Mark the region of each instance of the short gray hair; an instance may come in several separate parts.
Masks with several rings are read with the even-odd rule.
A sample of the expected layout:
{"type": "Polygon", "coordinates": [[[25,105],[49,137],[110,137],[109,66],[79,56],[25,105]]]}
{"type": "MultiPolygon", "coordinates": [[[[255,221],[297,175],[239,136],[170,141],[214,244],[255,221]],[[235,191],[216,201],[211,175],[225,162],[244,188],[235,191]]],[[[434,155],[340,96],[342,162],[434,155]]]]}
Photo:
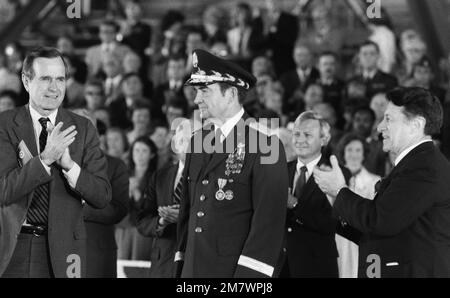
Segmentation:
{"type": "Polygon", "coordinates": [[[326,140],[327,145],[331,137],[331,133],[330,132],[331,128],[329,123],[319,114],[313,111],[306,111],[302,113],[296,118],[296,119],[294,123],[294,127],[299,125],[303,122],[307,121],[308,120],[317,120],[319,123],[320,127],[320,131],[321,137],[325,138],[326,140]]]}

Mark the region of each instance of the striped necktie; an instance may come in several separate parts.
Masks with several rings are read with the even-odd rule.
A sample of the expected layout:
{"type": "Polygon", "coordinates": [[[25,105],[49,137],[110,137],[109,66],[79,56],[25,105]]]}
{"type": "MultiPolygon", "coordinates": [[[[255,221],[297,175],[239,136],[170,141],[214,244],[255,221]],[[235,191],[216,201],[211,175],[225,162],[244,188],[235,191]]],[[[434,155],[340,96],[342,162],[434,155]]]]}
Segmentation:
{"type": "Polygon", "coordinates": [[[173,193],[173,202],[176,204],[180,204],[181,202],[182,193],[183,185],[183,176],[182,174],[173,193]]]}
{"type": "MultiPolygon", "coordinates": [[[[34,225],[40,225],[47,226],[48,219],[49,199],[49,183],[45,183],[37,187],[34,192],[30,206],[27,213],[27,223],[34,225]]],[[[44,151],[46,145],[48,133],[47,132],[47,122],[50,121],[48,118],[40,118],[39,121],[42,127],[42,130],[40,134],[39,139],[40,152],[44,151]]]]}

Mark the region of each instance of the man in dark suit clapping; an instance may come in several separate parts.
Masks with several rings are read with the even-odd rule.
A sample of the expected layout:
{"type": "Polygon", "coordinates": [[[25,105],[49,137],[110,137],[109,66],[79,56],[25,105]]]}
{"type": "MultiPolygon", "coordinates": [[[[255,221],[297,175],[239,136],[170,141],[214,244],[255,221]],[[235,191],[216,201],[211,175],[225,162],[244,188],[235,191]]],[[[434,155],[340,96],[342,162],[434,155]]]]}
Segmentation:
{"type": "Polygon", "coordinates": [[[420,88],[397,88],[387,94],[389,103],[382,122],[378,126],[378,131],[382,134],[384,151],[393,153],[395,157],[394,167],[388,176],[382,180],[377,188],[377,193],[373,201],[363,199],[347,188],[341,172],[337,167],[336,157],[331,157],[332,171],[317,170],[313,173],[316,181],[322,190],[328,194],[329,201],[333,206],[334,212],[355,228],[362,232],[363,236],[359,244],[359,277],[450,277],[450,183],[450,165],[447,160],[433,144],[431,136],[439,131],[442,124],[442,108],[439,100],[427,90],[420,88]]]}
{"type": "Polygon", "coordinates": [[[29,95],[29,104],[1,114],[0,121],[0,276],[6,277],[85,277],[86,259],[85,249],[86,243],[86,234],[83,218],[83,205],[86,203],[95,208],[104,208],[111,199],[111,187],[106,174],[107,166],[105,157],[99,146],[99,140],[95,129],[90,121],[60,107],[65,93],[67,73],[67,68],[61,55],[55,48],[38,48],[30,52],[23,63],[22,80],[29,95]]]}
{"type": "Polygon", "coordinates": [[[174,266],[173,260],[175,255],[177,242],[176,233],[176,224],[178,220],[180,202],[182,194],[182,177],[185,161],[186,153],[192,133],[191,132],[189,120],[185,119],[177,126],[172,142],[172,148],[177,154],[178,162],[166,166],[154,173],[147,189],[144,194],[144,199],[142,209],[138,216],[138,220],[137,228],[142,235],[154,238],[151,259],[151,266],[149,276],[159,278],[163,277],[167,278],[173,276],[174,266]]]}

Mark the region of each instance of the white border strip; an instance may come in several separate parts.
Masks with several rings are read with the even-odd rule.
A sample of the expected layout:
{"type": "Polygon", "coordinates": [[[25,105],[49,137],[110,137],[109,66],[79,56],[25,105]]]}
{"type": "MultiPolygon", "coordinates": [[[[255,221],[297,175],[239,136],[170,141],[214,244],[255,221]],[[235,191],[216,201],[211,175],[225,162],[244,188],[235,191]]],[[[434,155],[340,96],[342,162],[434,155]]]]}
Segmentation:
{"type": "Polygon", "coordinates": [[[125,278],[127,277],[125,273],[124,267],[129,267],[146,268],[150,268],[151,266],[151,262],[149,261],[128,260],[117,260],[117,277],[120,278],[125,278]]]}
{"type": "Polygon", "coordinates": [[[181,261],[185,260],[184,259],[184,253],[180,251],[177,251],[175,255],[174,262],[181,261]]]}

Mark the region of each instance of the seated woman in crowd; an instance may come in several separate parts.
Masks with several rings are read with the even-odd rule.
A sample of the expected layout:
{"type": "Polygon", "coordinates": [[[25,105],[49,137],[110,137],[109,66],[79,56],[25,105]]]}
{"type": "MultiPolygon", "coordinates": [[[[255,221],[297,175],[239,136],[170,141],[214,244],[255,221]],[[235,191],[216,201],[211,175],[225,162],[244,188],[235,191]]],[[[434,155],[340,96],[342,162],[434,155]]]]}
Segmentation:
{"type": "MultiPolygon", "coordinates": [[[[350,182],[350,188],[356,193],[363,197],[372,199],[375,195],[375,185],[380,179],[380,177],[369,172],[363,165],[364,160],[368,152],[368,146],[366,142],[362,137],[355,134],[346,134],[341,140],[338,147],[338,157],[343,165],[345,165],[350,171],[352,175],[350,182]]],[[[336,235],[336,242],[339,254],[338,262],[339,274],[340,278],[357,278],[358,262],[358,245],[343,237],[337,234],[336,235]]]]}
{"type": "Polygon", "coordinates": [[[152,238],[145,237],[139,234],[136,227],[136,216],[140,210],[142,195],[146,187],[151,176],[156,170],[158,160],[156,144],[146,136],[136,138],[130,149],[129,162],[130,177],[129,192],[129,214],[116,226],[116,239],[118,246],[118,259],[129,260],[150,260],[152,242],[152,238]]]}
{"type": "Polygon", "coordinates": [[[107,129],[106,134],[106,146],[107,154],[114,157],[119,158],[126,162],[127,162],[126,158],[129,145],[126,135],[122,129],[116,127],[112,127],[107,129]]]}

